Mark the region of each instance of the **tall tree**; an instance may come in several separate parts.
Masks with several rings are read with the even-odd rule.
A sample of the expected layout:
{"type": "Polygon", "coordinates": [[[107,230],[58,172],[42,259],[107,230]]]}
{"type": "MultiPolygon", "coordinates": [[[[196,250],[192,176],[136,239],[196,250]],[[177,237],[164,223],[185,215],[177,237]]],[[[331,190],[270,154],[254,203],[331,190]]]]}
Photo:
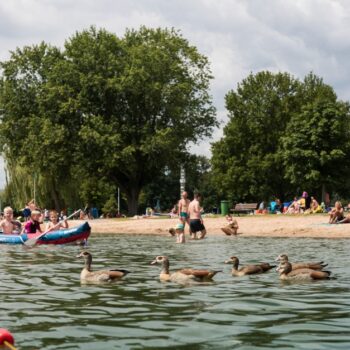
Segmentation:
{"type": "Polygon", "coordinates": [[[87,173],[93,172],[105,177],[115,184],[121,187],[127,198],[130,215],[136,214],[140,190],[148,184],[168,165],[182,161],[189,142],[196,142],[209,135],[216,124],[215,112],[208,92],[211,75],[207,58],[202,55],[175,30],[161,29],[148,29],[143,27],[139,30],[127,30],[124,37],[120,38],[104,30],[89,29],[76,34],[66,42],[65,49],[66,62],[57,81],[61,81],[62,87],[68,86],[71,94],[65,103],[75,105],[80,112],[81,127],[79,134],[79,146],[80,162],[87,173]]]}
{"type": "MultiPolygon", "coordinates": [[[[58,100],[51,98],[51,76],[56,66],[63,62],[63,55],[58,49],[45,43],[39,45],[27,46],[12,52],[9,60],[1,63],[2,73],[0,89],[0,105],[3,110],[0,131],[0,138],[3,154],[6,158],[14,188],[18,188],[17,184],[21,181],[32,184],[35,176],[38,180],[38,193],[42,200],[41,205],[59,208],[64,205],[63,194],[70,181],[70,166],[73,155],[74,144],[70,135],[70,126],[65,113],[59,107],[58,100]],[[24,172],[28,174],[25,178],[20,174],[24,172]],[[49,194],[45,196],[41,194],[45,191],[49,194]],[[31,181],[27,179],[29,174],[31,181]]],[[[26,197],[28,190],[18,194],[26,197]]]]}
{"type": "Polygon", "coordinates": [[[297,101],[297,94],[299,86],[299,82],[287,73],[279,73],[275,74],[266,71],[255,74],[251,74],[238,85],[236,91],[232,90],[225,97],[227,109],[229,113],[229,121],[224,130],[224,135],[222,139],[212,145],[212,160],[213,174],[219,195],[227,196],[234,201],[265,199],[273,195],[282,197],[289,192],[288,184],[283,178],[283,164],[281,156],[278,151],[280,147],[280,140],[293,113],[299,108],[297,101]]]}
{"type": "Polygon", "coordinates": [[[287,128],[285,136],[282,139],[283,151],[283,160],[285,168],[285,178],[294,185],[299,188],[305,188],[311,191],[324,194],[326,190],[329,191],[336,191],[345,195],[349,195],[349,182],[347,178],[350,171],[350,133],[349,129],[350,121],[350,109],[348,103],[330,101],[320,99],[306,105],[301,112],[293,116],[287,128]]]}

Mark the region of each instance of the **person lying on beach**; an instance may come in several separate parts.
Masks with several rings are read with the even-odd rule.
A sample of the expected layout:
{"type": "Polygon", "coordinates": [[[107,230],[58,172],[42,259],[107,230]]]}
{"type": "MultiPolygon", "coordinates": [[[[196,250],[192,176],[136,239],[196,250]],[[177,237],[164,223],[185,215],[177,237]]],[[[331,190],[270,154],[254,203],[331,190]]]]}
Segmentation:
{"type": "Polygon", "coordinates": [[[228,214],[230,215],[226,215],[227,225],[221,229],[226,235],[233,236],[238,234],[237,232],[239,227],[236,219],[233,219],[232,215],[228,214]]]}
{"type": "Polygon", "coordinates": [[[47,232],[59,230],[63,229],[67,229],[69,227],[68,224],[67,220],[64,220],[60,222],[59,221],[58,213],[54,210],[51,210],[50,213],[49,217],[50,221],[47,223],[46,230],[47,232]]]}
{"type": "Polygon", "coordinates": [[[17,221],[13,220],[13,209],[10,207],[5,207],[4,210],[4,217],[2,221],[0,223],[1,229],[2,227],[3,234],[19,234],[21,231],[21,223],[17,221]]]}
{"type": "Polygon", "coordinates": [[[330,224],[334,224],[344,219],[344,213],[342,205],[340,201],[336,201],[335,204],[334,208],[330,211],[329,216],[330,214],[329,222],[330,224]]]}

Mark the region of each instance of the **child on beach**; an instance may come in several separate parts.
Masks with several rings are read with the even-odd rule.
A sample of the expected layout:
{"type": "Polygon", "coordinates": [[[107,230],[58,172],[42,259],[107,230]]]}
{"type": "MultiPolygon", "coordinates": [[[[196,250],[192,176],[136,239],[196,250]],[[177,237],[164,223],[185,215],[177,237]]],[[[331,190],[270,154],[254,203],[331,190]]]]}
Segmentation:
{"type": "Polygon", "coordinates": [[[336,201],[335,204],[334,208],[332,209],[329,215],[330,215],[329,222],[331,224],[333,224],[344,219],[344,213],[342,205],[340,201],[336,201]]]}
{"type": "Polygon", "coordinates": [[[233,219],[232,215],[228,214],[230,215],[226,215],[227,225],[221,229],[225,234],[231,236],[231,235],[234,236],[238,234],[237,232],[239,227],[236,219],[233,219]]]}
{"type": "Polygon", "coordinates": [[[169,233],[173,236],[177,235],[176,236],[176,243],[185,243],[185,239],[184,230],[185,226],[180,218],[180,222],[175,226],[177,227],[169,229],[169,233]]]}
{"type": "Polygon", "coordinates": [[[2,221],[0,223],[1,229],[2,227],[3,234],[19,234],[21,231],[21,226],[20,222],[13,220],[13,209],[10,207],[5,207],[4,210],[4,217],[2,221]]]}
{"type": "Polygon", "coordinates": [[[31,215],[30,220],[26,222],[23,232],[28,233],[42,233],[42,232],[39,221],[41,216],[41,212],[37,210],[33,210],[31,213],[31,215]]]}
{"type": "Polygon", "coordinates": [[[46,230],[47,232],[54,231],[62,229],[66,229],[68,228],[68,224],[67,220],[66,220],[59,222],[59,219],[57,211],[53,210],[52,209],[49,213],[49,220],[51,220],[47,223],[46,230]]]}

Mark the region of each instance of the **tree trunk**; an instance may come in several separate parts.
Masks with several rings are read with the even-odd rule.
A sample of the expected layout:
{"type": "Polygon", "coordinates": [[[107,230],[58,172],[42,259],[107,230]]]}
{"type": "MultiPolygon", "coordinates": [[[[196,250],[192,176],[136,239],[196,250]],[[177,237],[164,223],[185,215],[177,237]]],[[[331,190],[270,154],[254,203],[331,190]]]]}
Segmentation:
{"type": "Polygon", "coordinates": [[[60,209],[60,205],[59,196],[57,190],[54,188],[52,188],[51,191],[52,198],[54,203],[55,209],[59,214],[61,207],[60,209]]]}
{"type": "Polygon", "coordinates": [[[137,215],[138,203],[139,196],[140,192],[140,189],[135,187],[136,188],[131,188],[126,192],[128,208],[128,215],[131,216],[137,215]]]}
{"type": "Polygon", "coordinates": [[[325,184],[322,184],[322,188],[321,201],[325,203],[326,201],[326,189],[325,184]]]}

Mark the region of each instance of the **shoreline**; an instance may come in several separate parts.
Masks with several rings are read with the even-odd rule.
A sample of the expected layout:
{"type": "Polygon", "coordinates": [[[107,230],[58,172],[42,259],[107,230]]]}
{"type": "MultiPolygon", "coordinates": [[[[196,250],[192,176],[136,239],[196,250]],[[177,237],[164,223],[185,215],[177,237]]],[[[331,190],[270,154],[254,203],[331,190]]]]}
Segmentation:
{"type": "MultiPolygon", "coordinates": [[[[298,215],[294,216],[280,215],[252,215],[241,217],[236,217],[239,227],[238,233],[242,233],[237,237],[292,237],[315,238],[350,238],[350,224],[346,224],[332,225],[328,224],[328,215],[320,214],[314,215],[298,215]]],[[[97,219],[88,221],[91,227],[91,231],[93,236],[108,234],[162,235],[167,237],[171,237],[168,231],[178,223],[178,218],[156,218],[124,219],[97,219]]],[[[226,225],[225,217],[203,217],[204,223],[207,230],[207,236],[226,236],[221,230],[226,225]]],[[[69,221],[71,228],[85,221],[77,220],[69,221]]],[[[186,237],[188,234],[188,226],[186,225],[185,231],[186,237]]]]}

